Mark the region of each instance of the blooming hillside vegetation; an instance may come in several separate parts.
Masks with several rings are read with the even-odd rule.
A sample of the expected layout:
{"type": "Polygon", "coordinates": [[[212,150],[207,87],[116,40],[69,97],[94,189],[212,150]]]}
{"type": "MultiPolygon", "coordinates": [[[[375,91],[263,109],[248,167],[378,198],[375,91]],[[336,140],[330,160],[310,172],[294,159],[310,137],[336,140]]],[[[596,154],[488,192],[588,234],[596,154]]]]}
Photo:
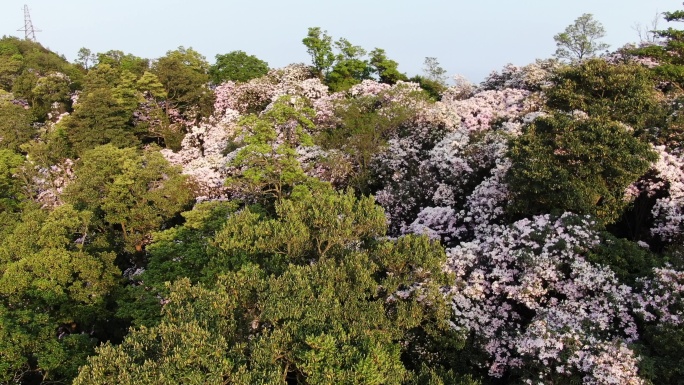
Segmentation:
{"type": "MultiPolygon", "coordinates": [[[[681,384],[684,377],[684,74],[682,30],[655,31],[655,39],[596,57],[603,29],[586,14],[576,21],[594,27],[589,45],[575,46],[578,23],[556,37],[561,55],[522,66],[508,65],[476,85],[459,78],[449,86],[435,58],[426,58],[426,74],[408,78],[379,47],[369,52],[343,38],[335,41],[319,28],[310,28],[303,42],[313,62],[275,69],[240,50],[218,56],[213,66],[194,49],[180,47],[153,61],[116,51],[94,54],[82,48],[74,65],[36,43],[9,37],[0,38],[0,383],[13,384],[619,384],[681,384]]],[[[684,20],[684,11],[665,13],[667,21],[684,20]]]]}

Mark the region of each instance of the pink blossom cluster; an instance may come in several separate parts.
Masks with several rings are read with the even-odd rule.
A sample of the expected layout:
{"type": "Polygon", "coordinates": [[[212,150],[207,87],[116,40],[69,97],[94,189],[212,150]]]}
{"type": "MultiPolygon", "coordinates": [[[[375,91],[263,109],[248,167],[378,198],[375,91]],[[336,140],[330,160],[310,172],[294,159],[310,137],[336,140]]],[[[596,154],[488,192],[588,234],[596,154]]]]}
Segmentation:
{"type": "Polygon", "coordinates": [[[390,85],[385,83],[381,83],[374,80],[363,80],[361,83],[353,86],[348,90],[348,95],[352,97],[369,96],[377,96],[383,92],[393,87],[390,85]]]}
{"type": "Polygon", "coordinates": [[[637,181],[625,188],[624,197],[626,201],[634,201],[641,197],[653,202],[649,208],[653,224],[650,230],[651,235],[666,243],[673,243],[681,239],[684,232],[684,157],[676,150],[670,150],[665,146],[653,146],[658,156],[658,160],[652,164],[651,169],[637,181]]]}
{"type": "Polygon", "coordinates": [[[21,106],[26,110],[30,109],[30,106],[27,100],[23,99],[16,99],[12,100],[12,103],[16,105],[21,106]]]}
{"type": "Polygon", "coordinates": [[[453,85],[449,87],[441,96],[441,100],[443,101],[447,100],[451,101],[462,100],[469,98],[476,92],[476,86],[469,81],[464,76],[456,74],[453,78],[453,85]]]}
{"type": "Polygon", "coordinates": [[[216,119],[221,120],[224,113],[228,110],[233,110],[243,114],[250,112],[260,112],[272,102],[284,95],[297,95],[312,99],[321,98],[328,94],[327,86],[323,85],[319,80],[314,78],[309,67],[299,64],[294,64],[281,69],[272,69],[267,75],[242,83],[237,83],[230,81],[217,86],[214,91],[216,97],[214,107],[216,119]]]}
{"type": "Polygon", "coordinates": [[[658,199],[650,212],[655,220],[653,228],[651,230],[652,234],[657,236],[666,241],[671,242],[680,239],[684,231],[684,157],[666,152],[665,146],[656,146],[655,149],[658,153],[659,159],[653,166],[659,181],[654,185],[647,187],[652,190],[660,188],[665,188],[667,192],[666,196],[658,199]]]}
{"type": "Polygon", "coordinates": [[[444,124],[451,129],[457,129],[462,125],[469,131],[481,131],[489,128],[496,120],[509,120],[539,108],[528,98],[531,92],[520,89],[509,88],[502,90],[491,90],[479,92],[467,99],[461,100],[452,100],[448,99],[437,103],[431,111],[431,121],[444,124]]]}
{"type": "Polygon", "coordinates": [[[451,289],[456,327],[475,333],[475,339],[490,357],[489,374],[498,378],[509,372],[516,372],[526,380],[550,383],[555,378],[577,374],[583,375],[584,383],[606,384],[641,383],[636,368],[637,359],[626,345],[638,338],[635,322],[629,312],[632,294],[630,288],[620,284],[610,269],[589,263],[584,256],[600,242],[591,220],[568,214],[557,218],[545,215],[519,221],[509,226],[492,225],[474,241],[462,243],[448,250],[447,269],[457,277],[451,289]]]}
{"type": "Polygon", "coordinates": [[[224,184],[227,174],[226,166],[228,159],[224,152],[235,129],[234,125],[240,115],[234,111],[226,111],[222,117],[223,121],[217,122],[211,119],[207,122],[191,128],[190,132],[186,134],[181,144],[182,148],[178,153],[166,148],[160,151],[171,164],[182,166],[183,174],[191,176],[198,183],[199,193],[198,200],[215,199],[222,199],[227,194],[224,184]]]}
{"type": "MultiPolygon", "coordinates": [[[[655,58],[643,56],[635,56],[632,51],[638,47],[633,44],[628,44],[618,50],[608,55],[603,59],[612,64],[622,64],[627,63],[641,65],[650,68],[655,68],[661,64],[655,58]]],[[[653,45],[653,43],[643,42],[639,44],[639,48],[653,45]]]]}
{"type": "Polygon", "coordinates": [[[510,160],[502,158],[497,160],[495,165],[490,172],[490,176],[486,178],[474,188],[471,194],[469,195],[463,208],[458,214],[455,219],[459,226],[456,232],[462,240],[472,235],[476,237],[486,233],[493,224],[500,223],[501,218],[504,216],[506,204],[510,196],[508,186],[505,182],[506,175],[511,165],[510,160]]]}
{"type": "Polygon", "coordinates": [[[408,233],[426,235],[431,239],[442,240],[448,243],[452,241],[453,234],[457,233],[457,222],[456,213],[454,209],[450,207],[427,207],[418,212],[416,219],[404,230],[408,233]]]}
{"type": "MultiPolygon", "coordinates": [[[[349,99],[369,97],[377,98],[377,101],[381,104],[378,109],[378,113],[383,114],[390,114],[400,106],[411,108],[422,112],[430,110],[430,106],[423,98],[417,97],[421,92],[419,85],[411,82],[404,82],[400,81],[393,85],[389,85],[372,80],[364,80],[363,82],[354,86],[349,91],[342,91],[328,94],[316,99],[312,99],[312,105],[316,112],[315,123],[322,127],[334,127],[338,122],[335,115],[335,110],[345,106],[339,102],[349,99]]],[[[416,119],[425,121],[424,112],[416,119]]]]}
{"type": "Polygon", "coordinates": [[[215,116],[220,118],[225,110],[229,109],[244,113],[251,111],[255,112],[261,110],[270,103],[271,99],[276,92],[276,85],[268,77],[260,77],[245,83],[237,83],[230,81],[217,86],[214,91],[216,98],[214,106],[215,110],[215,116]]]}

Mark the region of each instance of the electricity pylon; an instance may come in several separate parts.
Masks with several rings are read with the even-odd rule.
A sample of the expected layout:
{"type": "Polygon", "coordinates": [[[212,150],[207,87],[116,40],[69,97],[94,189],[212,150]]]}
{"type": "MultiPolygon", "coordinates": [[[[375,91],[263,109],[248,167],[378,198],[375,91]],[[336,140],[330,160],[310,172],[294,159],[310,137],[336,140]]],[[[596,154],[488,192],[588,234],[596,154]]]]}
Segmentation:
{"type": "Polygon", "coordinates": [[[33,26],[30,15],[28,5],[24,5],[24,29],[19,29],[17,30],[25,32],[25,39],[31,41],[36,42],[36,37],[35,32],[41,32],[40,30],[36,30],[33,26]]]}

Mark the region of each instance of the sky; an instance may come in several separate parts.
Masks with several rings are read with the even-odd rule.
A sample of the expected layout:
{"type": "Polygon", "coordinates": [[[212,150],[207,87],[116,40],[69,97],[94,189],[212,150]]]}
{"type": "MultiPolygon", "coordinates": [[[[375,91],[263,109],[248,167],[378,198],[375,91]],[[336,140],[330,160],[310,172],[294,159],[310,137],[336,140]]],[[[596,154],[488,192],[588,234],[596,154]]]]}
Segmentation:
{"type": "MultiPolygon", "coordinates": [[[[389,57],[399,63],[399,70],[410,76],[421,74],[425,57],[436,57],[449,76],[459,74],[476,83],[506,64],[525,65],[539,58],[550,58],[555,51],[554,35],[562,31],[583,13],[591,13],[604,27],[607,33],[603,41],[616,48],[639,39],[633,27],[637,23],[648,27],[656,14],[683,8],[680,0],[381,0],[193,0],[60,0],[0,0],[0,35],[23,36],[18,30],[24,26],[23,6],[28,4],[33,23],[40,43],[72,61],[81,46],[96,52],[119,50],[139,56],[154,59],[180,46],[193,48],[213,63],[215,55],[241,50],[268,62],[273,69],[292,63],[310,63],[310,58],[301,42],[310,27],[320,27],[335,39],[342,37],[370,51],[376,47],[385,49],[389,57]]],[[[667,28],[667,23],[661,18],[658,28],[667,28]]]]}

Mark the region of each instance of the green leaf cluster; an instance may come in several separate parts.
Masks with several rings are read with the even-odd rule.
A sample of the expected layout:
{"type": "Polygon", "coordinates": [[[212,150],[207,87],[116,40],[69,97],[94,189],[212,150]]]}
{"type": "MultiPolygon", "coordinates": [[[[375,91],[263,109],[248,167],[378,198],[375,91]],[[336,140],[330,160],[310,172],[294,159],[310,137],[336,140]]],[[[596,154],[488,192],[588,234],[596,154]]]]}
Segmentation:
{"type": "Polygon", "coordinates": [[[110,293],[116,286],[120,273],[114,264],[115,254],[110,252],[100,252],[89,248],[92,214],[86,211],[77,211],[68,204],[49,212],[38,209],[26,209],[0,242],[0,381],[7,383],[27,381],[32,378],[47,381],[57,381],[73,378],[78,368],[94,347],[95,341],[92,335],[98,325],[105,321],[107,299],[110,293]]]}
{"type": "Polygon", "coordinates": [[[569,211],[580,214],[590,214],[604,224],[610,224],[619,218],[627,204],[623,197],[625,188],[646,172],[657,157],[649,145],[634,137],[630,129],[623,124],[598,117],[577,118],[561,113],[555,113],[549,116],[538,118],[526,128],[522,136],[514,140],[509,151],[512,163],[507,181],[515,197],[510,209],[515,213],[529,215],[569,211]]]}
{"type": "MultiPolygon", "coordinates": [[[[81,371],[75,384],[117,383],[128,384],[166,383],[213,383],[217,381],[239,384],[264,383],[353,383],[402,384],[416,375],[404,363],[404,341],[419,330],[433,336],[448,331],[449,307],[438,287],[449,279],[440,267],[445,258],[443,247],[425,237],[409,236],[394,240],[377,240],[386,228],[384,215],[371,198],[357,199],[351,191],[343,194],[322,186],[318,189],[304,189],[277,204],[275,218],[254,208],[233,212],[214,238],[217,251],[205,270],[209,275],[200,286],[186,278],[169,285],[161,320],[157,325],[132,330],[121,345],[104,345],[81,371]]],[[[220,218],[211,213],[225,212],[215,206],[207,211],[202,207],[196,216],[211,222],[220,218]]]]}
{"type": "Polygon", "coordinates": [[[253,55],[249,55],[242,51],[238,50],[222,55],[220,54],[215,57],[216,61],[214,65],[210,66],[208,71],[211,81],[215,84],[220,84],[227,81],[246,82],[252,79],[267,75],[269,68],[267,63],[259,59],[253,55]]]}
{"type": "Polygon", "coordinates": [[[152,232],[160,229],[162,225],[179,213],[190,203],[193,197],[187,178],[183,176],[178,168],[170,166],[160,153],[152,148],[140,153],[134,148],[119,149],[111,145],[97,147],[84,153],[75,170],[75,180],[65,189],[64,199],[80,210],[87,210],[95,213],[94,222],[102,231],[120,234],[126,252],[140,252],[149,241],[152,232]]]}
{"type": "Polygon", "coordinates": [[[346,90],[366,79],[370,79],[375,75],[382,83],[393,84],[400,80],[407,81],[407,77],[398,71],[398,63],[388,58],[384,49],[376,48],[370,53],[370,58],[366,60],[367,51],[361,47],[354,45],[345,38],[341,38],[334,42],[328,34],[319,27],[308,28],[308,34],[302,41],[312,59],[313,66],[319,77],[334,91],[341,91],[346,90]]]}

